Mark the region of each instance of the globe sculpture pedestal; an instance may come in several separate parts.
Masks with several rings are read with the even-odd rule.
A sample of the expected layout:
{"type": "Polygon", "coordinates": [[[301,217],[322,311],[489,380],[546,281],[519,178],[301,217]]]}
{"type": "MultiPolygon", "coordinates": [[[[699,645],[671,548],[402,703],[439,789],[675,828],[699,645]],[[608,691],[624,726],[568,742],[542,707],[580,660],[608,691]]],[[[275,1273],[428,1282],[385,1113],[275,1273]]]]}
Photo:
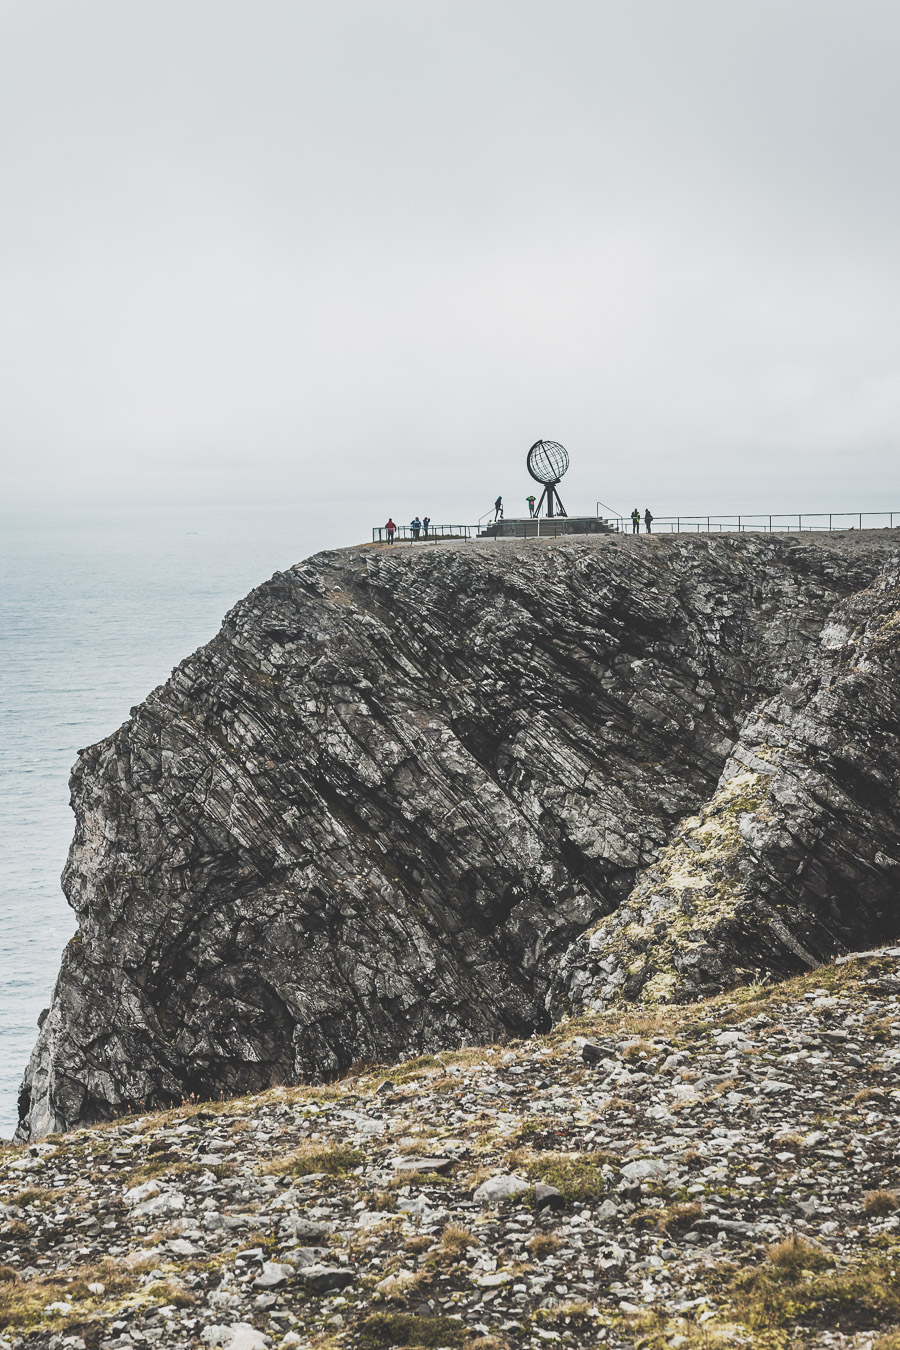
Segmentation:
{"type": "Polygon", "coordinates": [[[485,526],[476,537],[486,539],[511,538],[549,538],[567,536],[615,533],[614,528],[606,518],[595,516],[588,517],[558,516],[551,518],[523,517],[519,518],[507,517],[485,526]]]}

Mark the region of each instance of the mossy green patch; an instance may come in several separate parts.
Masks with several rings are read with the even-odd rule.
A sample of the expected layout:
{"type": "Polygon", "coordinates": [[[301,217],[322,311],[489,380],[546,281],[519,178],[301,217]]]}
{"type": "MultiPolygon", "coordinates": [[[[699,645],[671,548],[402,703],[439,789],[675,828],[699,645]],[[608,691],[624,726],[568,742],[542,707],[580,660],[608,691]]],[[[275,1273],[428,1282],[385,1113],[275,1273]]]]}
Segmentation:
{"type": "Polygon", "coordinates": [[[461,1345],[467,1334],[462,1323],[450,1318],[421,1316],[390,1312],[378,1312],[368,1315],[359,1325],[360,1342],[365,1346],[378,1347],[422,1347],[454,1346],[461,1345]]]}
{"type": "Polygon", "coordinates": [[[531,1179],[557,1188],[568,1202],[597,1199],[608,1191],[609,1185],[602,1168],[611,1161],[606,1154],[585,1152],[561,1152],[543,1151],[537,1154],[527,1149],[519,1149],[507,1154],[505,1163],[517,1172],[523,1172],[531,1179]]]}

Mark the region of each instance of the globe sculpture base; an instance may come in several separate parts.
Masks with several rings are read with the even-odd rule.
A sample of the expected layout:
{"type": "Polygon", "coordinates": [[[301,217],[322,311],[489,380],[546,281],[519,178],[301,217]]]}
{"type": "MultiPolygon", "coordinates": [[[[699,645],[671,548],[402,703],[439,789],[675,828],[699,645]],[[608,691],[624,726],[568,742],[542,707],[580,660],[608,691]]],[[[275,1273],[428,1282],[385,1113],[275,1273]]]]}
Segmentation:
{"type": "Polygon", "coordinates": [[[557,516],[553,518],[543,517],[506,518],[485,526],[477,537],[484,539],[506,539],[551,538],[565,536],[588,535],[614,533],[615,529],[606,518],[557,516]]]}
{"type": "Polygon", "coordinates": [[[566,517],[567,513],[556,490],[556,484],[546,484],[535,509],[535,517],[541,516],[542,507],[546,506],[546,518],[566,517]]]}

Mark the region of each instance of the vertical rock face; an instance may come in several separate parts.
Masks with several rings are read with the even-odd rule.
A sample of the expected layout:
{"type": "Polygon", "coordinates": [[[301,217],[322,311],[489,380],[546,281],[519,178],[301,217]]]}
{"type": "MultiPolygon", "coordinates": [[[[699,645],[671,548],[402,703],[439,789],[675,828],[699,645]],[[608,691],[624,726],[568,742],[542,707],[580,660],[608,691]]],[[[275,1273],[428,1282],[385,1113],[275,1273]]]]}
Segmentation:
{"type": "Polygon", "coordinates": [[[231,610],[218,637],[179,666],[112,737],[82,752],[71,777],[76,830],[63,885],[79,921],[22,1088],[20,1133],[33,1136],[147,1104],[331,1075],[359,1062],[528,1031],[564,1007],[616,997],[685,997],[718,981],[796,965],[865,934],[891,929],[896,899],[892,756],[895,736],[891,548],[886,536],[805,541],[745,536],[446,545],[324,554],[275,577],[231,610]],[[717,910],[683,926],[708,891],[717,910]],[[654,962],[647,953],[671,931],[671,950],[654,962]]]}
{"type": "Polygon", "coordinates": [[[749,710],[716,792],[697,814],[681,822],[669,847],[641,875],[625,906],[573,944],[558,972],[552,995],[557,1004],[604,1006],[623,998],[652,1002],[690,999],[765,974],[788,974],[805,965],[813,967],[837,952],[897,937],[900,924],[900,566],[892,558],[874,584],[838,606],[784,687],[749,710]]]}

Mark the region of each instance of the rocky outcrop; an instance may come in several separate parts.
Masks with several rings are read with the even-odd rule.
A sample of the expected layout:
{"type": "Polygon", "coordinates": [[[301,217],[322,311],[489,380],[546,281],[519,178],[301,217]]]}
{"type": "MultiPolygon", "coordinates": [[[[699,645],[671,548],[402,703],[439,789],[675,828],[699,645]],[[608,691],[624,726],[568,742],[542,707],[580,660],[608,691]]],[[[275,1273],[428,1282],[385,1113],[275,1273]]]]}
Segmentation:
{"type": "Polygon", "coordinates": [[[623,998],[648,1002],[685,1001],[755,977],[792,973],[803,964],[812,967],[855,944],[873,943],[898,934],[900,919],[900,565],[892,558],[874,584],[838,606],[790,681],[748,713],[717,790],[698,815],[682,820],[672,843],[642,875],[627,902],[611,918],[582,936],[567,953],[554,992],[554,1001],[603,1007],[623,998]]]}
{"type": "Polygon", "coordinates": [[[353,1064],[530,1031],[564,1008],[621,997],[679,999],[759,970],[793,970],[842,946],[896,931],[894,609],[898,604],[890,534],[809,540],[758,537],[602,539],[355,549],[321,555],[271,579],[230,612],[219,635],[175,670],[115,735],[81,753],[71,783],[77,826],[63,885],[79,921],[22,1088],[21,1133],[36,1136],[131,1107],[332,1076],[353,1064]]]}

